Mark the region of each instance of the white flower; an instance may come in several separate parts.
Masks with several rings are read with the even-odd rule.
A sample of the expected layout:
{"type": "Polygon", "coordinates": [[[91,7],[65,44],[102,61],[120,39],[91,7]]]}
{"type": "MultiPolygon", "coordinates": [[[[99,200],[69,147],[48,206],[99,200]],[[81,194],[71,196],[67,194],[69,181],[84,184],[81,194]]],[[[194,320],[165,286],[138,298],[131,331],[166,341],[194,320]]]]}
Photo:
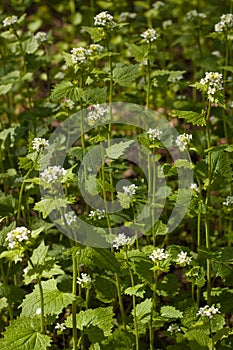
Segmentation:
{"type": "Polygon", "coordinates": [[[44,43],[47,39],[47,33],[39,31],[39,32],[36,33],[35,38],[38,42],[40,45],[43,41],[44,43]]]}
{"type": "Polygon", "coordinates": [[[113,16],[108,13],[107,11],[103,11],[94,17],[94,24],[95,26],[106,27],[113,27],[117,24],[113,21],[113,16]]]}
{"type": "Polygon", "coordinates": [[[229,207],[227,206],[232,206],[233,204],[233,196],[227,196],[225,202],[224,200],[223,205],[229,207]]]}
{"type": "Polygon", "coordinates": [[[156,139],[160,139],[161,134],[162,136],[162,131],[158,130],[160,129],[155,129],[149,128],[149,130],[147,132],[149,139],[153,141],[156,139]]]}
{"type": "Polygon", "coordinates": [[[99,220],[105,218],[105,210],[95,209],[97,210],[91,210],[88,216],[91,218],[97,219],[96,218],[99,220]]]}
{"type": "Polygon", "coordinates": [[[179,324],[174,323],[170,325],[167,330],[168,330],[168,332],[172,333],[176,333],[181,332],[181,330],[179,326],[177,325],[179,324]]]}
{"type": "Polygon", "coordinates": [[[190,134],[181,134],[183,135],[178,135],[175,141],[176,145],[178,146],[181,151],[184,151],[189,142],[192,140],[192,135],[190,134]]]}
{"type": "Polygon", "coordinates": [[[220,18],[220,22],[216,24],[214,28],[215,32],[221,32],[226,31],[231,28],[233,27],[233,14],[229,13],[227,14],[223,14],[220,18]]]}
{"type": "Polygon", "coordinates": [[[71,51],[71,56],[72,62],[76,64],[77,63],[86,63],[88,58],[90,54],[89,50],[82,47],[77,47],[79,48],[73,48],[71,51]]]}
{"type": "Polygon", "coordinates": [[[94,126],[97,122],[103,122],[107,119],[109,110],[105,107],[100,105],[101,104],[96,104],[89,107],[88,106],[89,113],[88,111],[87,121],[90,126],[94,126]]]}
{"type": "Polygon", "coordinates": [[[22,242],[29,239],[28,235],[32,232],[23,226],[20,227],[18,227],[11,231],[7,233],[6,241],[8,242],[8,245],[10,249],[14,249],[14,248],[19,246],[21,242],[22,242]]]}
{"type": "Polygon", "coordinates": [[[206,72],[205,75],[205,77],[200,80],[200,84],[206,86],[207,88],[207,94],[209,95],[213,95],[220,90],[223,90],[223,76],[221,73],[215,72],[206,72]]]}
{"type": "Polygon", "coordinates": [[[157,249],[153,251],[151,255],[149,257],[154,263],[156,260],[160,260],[159,261],[167,259],[169,256],[169,254],[164,252],[164,248],[157,248],[157,249]]]}
{"type": "Polygon", "coordinates": [[[103,52],[104,48],[104,47],[98,44],[91,44],[89,47],[89,53],[90,55],[94,54],[98,54],[102,52],[103,52]]]}
{"type": "Polygon", "coordinates": [[[181,251],[177,256],[176,263],[180,265],[187,265],[185,264],[189,265],[192,259],[191,257],[187,256],[187,252],[181,251]]]}
{"type": "Polygon", "coordinates": [[[136,13],[125,12],[121,12],[123,13],[120,13],[119,18],[119,22],[126,22],[128,18],[129,19],[134,19],[136,17],[136,13]]]}
{"type": "Polygon", "coordinates": [[[44,138],[34,138],[32,141],[32,149],[37,151],[44,150],[47,146],[48,148],[49,142],[49,141],[44,138]]]}
{"type": "Polygon", "coordinates": [[[159,34],[153,29],[147,29],[146,31],[139,35],[144,39],[145,39],[147,43],[153,42],[155,40],[159,37],[159,34]]]}
{"type": "Polygon", "coordinates": [[[73,212],[69,212],[64,215],[65,217],[65,219],[68,225],[70,225],[75,222],[77,221],[77,217],[73,212]]]}
{"type": "Polygon", "coordinates": [[[61,103],[61,107],[67,108],[71,110],[74,108],[75,104],[75,102],[70,99],[66,98],[68,99],[66,99],[61,103]]]}
{"type": "Polygon", "coordinates": [[[36,314],[39,315],[41,314],[41,308],[39,308],[36,310],[36,314]]]}
{"type": "Polygon", "coordinates": [[[40,175],[43,180],[44,181],[48,183],[61,180],[63,176],[65,176],[67,171],[63,168],[60,166],[50,166],[44,170],[40,175]]]}
{"type": "Polygon", "coordinates": [[[55,329],[56,329],[62,332],[66,329],[66,327],[64,323],[56,323],[55,329]]]}
{"type": "Polygon", "coordinates": [[[85,273],[81,273],[81,279],[79,276],[77,279],[77,283],[81,285],[89,284],[91,282],[91,278],[85,273]]]}
{"type": "Polygon", "coordinates": [[[13,15],[11,16],[6,17],[3,21],[3,26],[6,27],[4,26],[9,26],[15,23],[17,23],[18,19],[17,16],[13,15]]]}
{"type": "Polygon", "coordinates": [[[135,195],[136,191],[136,189],[139,187],[134,184],[130,184],[132,185],[124,186],[123,185],[123,190],[125,194],[131,197],[134,195],[135,195]]]}
{"type": "Polygon", "coordinates": [[[114,248],[119,249],[120,246],[129,245],[127,244],[132,244],[133,240],[131,237],[128,237],[124,234],[126,233],[121,233],[113,240],[112,244],[114,248]]]}
{"type": "Polygon", "coordinates": [[[190,20],[195,20],[196,18],[205,19],[207,16],[203,13],[198,13],[196,9],[192,10],[187,13],[187,19],[190,20]]]}
{"type": "Polygon", "coordinates": [[[168,19],[170,20],[166,20],[162,22],[162,25],[163,29],[167,29],[168,27],[172,26],[173,23],[172,20],[168,19]]]}
{"type": "Polygon", "coordinates": [[[159,9],[161,7],[165,6],[165,3],[161,1],[157,1],[152,5],[156,10],[159,9]]]}
{"type": "Polygon", "coordinates": [[[190,189],[196,192],[199,192],[200,191],[196,183],[192,183],[190,186],[190,189]]]}
{"type": "Polygon", "coordinates": [[[207,304],[206,306],[202,307],[200,307],[198,312],[197,315],[199,315],[203,317],[207,317],[211,319],[212,319],[215,314],[220,313],[220,312],[217,307],[216,309],[213,304],[210,308],[207,304]]]}

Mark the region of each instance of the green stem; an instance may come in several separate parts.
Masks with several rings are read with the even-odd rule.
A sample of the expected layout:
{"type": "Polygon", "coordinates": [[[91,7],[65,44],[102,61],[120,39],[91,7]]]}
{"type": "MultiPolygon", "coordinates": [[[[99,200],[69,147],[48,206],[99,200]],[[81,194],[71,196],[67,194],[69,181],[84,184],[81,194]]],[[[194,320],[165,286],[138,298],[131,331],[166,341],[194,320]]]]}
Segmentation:
{"type": "Polygon", "coordinates": [[[116,273],[115,272],[116,283],[118,298],[120,310],[123,326],[124,329],[126,329],[125,316],[124,308],[122,298],[120,286],[120,282],[119,275],[116,273]]]}
{"type": "MultiPolygon", "coordinates": [[[[210,247],[210,237],[209,222],[209,218],[208,209],[210,205],[210,198],[211,178],[211,154],[209,150],[208,153],[207,157],[208,165],[208,185],[206,195],[205,205],[206,205],[205,223],[206,243],[206,248],[209,249],[210,247]]],[[[210,259],[207,259],[207,302],[209,306],[211,303],[211,270],[210,259]]],[[[211,102],[209,102],[208,106],[207,115],[206,119],[207,119],[206,127],[206,131],[207,147],[209,149],[211,145],[210,137],[209,120],[210,113],[211,107],[211,102]]]]}
{"type": "Polygon", "coordinates": [[[75,251],[72,256],[73,270],[73,276],[72,289],[72,293],[74,297],[74,299],[72,303],[72,312],[73,338],[73,350],[77,350],[78,348],[77,328],[76,318],[77,308],[76,302],[77,286],[77,278],[78,264],[77,260],[76,251],[75,251]]]}
{"type": "MultiPolygon", "coordinates": [[[[133,311],[134,321],[134,325],[136,340],[136,350],[139,350],[139,335],[137,319],[136,308],[136,298],[134,294],[133,295],[132,297],[133,301],[133,311]]],[[[132,270],[131,270],[128,257],[128,253],[126,249],[125,254],[126,252],[126,260],[129,271],[131,283],[132,288],[133,287],[135,286],[134,281],[132,270]]]]}
{"type": "Polygon", "coordinates": [[[88,288],[86,288],[86,306],[85,304],[86,310],[88,310],[89,302],[90,289],[88,288]]]}
{"type": "Polygon", "coordinates": [[[44,313],[44,298],[42,285],[41,280],[42,279],[38,278],[38,283],[40,295],[40,304],[41,312],[40,316],[41,326],[41,333],[44,334],[45,334],[45,330],[44,313]]]}

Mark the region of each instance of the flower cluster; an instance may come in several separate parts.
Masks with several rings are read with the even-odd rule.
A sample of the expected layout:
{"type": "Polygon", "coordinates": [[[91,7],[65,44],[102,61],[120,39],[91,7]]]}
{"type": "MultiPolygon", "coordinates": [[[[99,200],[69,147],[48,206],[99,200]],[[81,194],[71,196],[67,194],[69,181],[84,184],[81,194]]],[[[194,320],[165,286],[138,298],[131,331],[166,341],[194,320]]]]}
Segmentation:
{"type": "Polygon", "coordinates": [[[20,243],[24,241],[29,239],[28,235],[32,232],[23,226],[20,227],[18,227],[11,231],[7,234],[6,240],[10,249],[14,249],[16,247],[20,245],[20,243]]]}
{"type": "Polygon", "coordinates": [[[73,213],[75,212],[68,212],[67,214],[66,212],[64,216],[66,221],[68,225],[70,225],[75,222],[77,221],[77,216],[73,213]]]}
{"type": "Polygon", "coordinates": [[[142,38],[146,40],[147,43],[150,43],[156,40],[159,36],[159,34],[155,31],[157,30],[151,29],[147,29],[146,31],[141,34],[140,34],[142,38]]]}
{"type": "Polygon", "coordinates": [[[229,206],[233,206],[233,196],[227,196],[225,202],[224,200],[223,205],[229,207],[229,206]]]}
{"type": "Polygon", "coordinates": [[[192,183],[190,186],[190,189],[195,192],[198,193],[200,190],[197,185],[196,183],[192,183]]]}
{"type": "Polygon", "coordinates": [[[136,189],[139,187],[134,184],[130,184],[132,185],[124,186],[123,187],[124,194],[125,194],[130,197],[133,197],[131,196],[135,195],[136,191],[136,189]]]}
{"type": "Polygon", "coordinates": [[[47,39],[47,33],[39,31],[39,32],[36,33],[35,38],[38,42],[40,45],[43,41],[44,43],[47,39]]]}
{"type": "Polygon", "coordinates": [[[62,332],[66,329],[66,327],[64,323],[56,323],[55,328],[56,329],[62,332]]]}
{"type": "Polygon", "coordinates": [[[168,330],[167,328],[168,332],[172,333],[176,333],[181,332],[181,330],[179,326],[177,325],[179,324],[174,323],[170,325],[169,324],[168,330]]]}
{"type": "Polygon", "coordinates": [[[106,27],[113,28],[116,24],[113,19],[113,16],[108,13],[107,11],[103,11],[94,17],[94,24],[95,26],[106,27]]]}
{"type": "Polygon", "coordinates": [[[67,171],[63,168],[60,166],[50,166],[44,170],[40,175],[43,181],[49,183],[61,180],[63,176],[65,176],[67,171]]]}
{"type": "Polygon", "coordinates": [[[196,9],[192,10],[187,13],[187,19],[190,20],[194,20],[199,18],[200,19],[205,19],[207,16],[203,13],[198,13],[196,9]]]}
{"type": "Polygon", "coordinates": [[[153,9],[154,8],[157,10],[161,7],[165,6],[165,3],[161,1],[155,1],[157,2],[153,3],[152,7],[153,5],[153,9]]]}
{"type": "Polygon", "coordinates": [[[32,141],[32,149],[37,151],[44,150],[47,146],[48,148],[49,142],[49,141],[44,138],[34,138],[32,141]]]}
{"type": "Polygon", "coordinates": [[[200,307],[198,311],[197,316],[199,315],[203,317],[207,317],[211,319],[212,319],[215,314],[220,313],[220,312],[217,307],[216,309],[213,304],[210,308],[210,306],[207,305],[203,307],[200,307]]]}
{"type": "Polygon", "coordinates": [[[181,135],[178,135],[175,141],[176,145],[178,146],[181,151],[184,151],[186,147],[192,139],[192,135],[190,134],[185,134],[185,133],[181,135]]]}
{"type": "Polygon", "coordinates": [[[112,244],[114,248],[119,249],[120,245],[121,246],[132,244],[133,241],[131,237],[128,237],[124,234],[126,233],[121,233],[113,240],[112,244]]]}
{"type": "Polygon", "coordinates": [[[160,129],[155,129],[149,128],[149,130],[147,132],[149,139],[153,141],[156,139],[159,139],[162,134],[162,131],[158,130],[160,129]]]}
{"type": "Polygon", "coordinates": [[[136,13],[125,12],[121,12],[123,13],[120,13],[119,18],[119,22],[126,22],[128,18],[129,19],[134,19],[136,17],[136,13]]]}
{"type": "Polygon", "coordinates": [[[89,47],[88,52],[89,50],[89,55],[100,54],[102,51],[103,53],[104,47],[98,44],[91,44],[89,47]]]}
{"type": "Polygon", "coordinates": [[[213,95],[221,90],[223,90],[223,76],[221,73],[215,72],[206,72],[205,75],[205,77],[200,80],[200,84],[206,87],[207,89],[207,94],[209,95],[213,95]]]}
{"type": "Polygon", "coordinates": [[[92,281],[90,277],[91,276],[89,276],[85,273],[81,273],[81,279],[79,276],[77,279],[77,283],[81,285],[85,285],[84,286],[88,284],[92,281]]]}
{"type": "Polygon", "coordinates": [[[149,257],[153,262],[157,261],[157,260],[161,261],[167,259],[169,256],[169,254],[164,252],[164,248],[159,248],[155,249],[149,257]]]}
{"type": "Polygon", "coordinates": [[[71,51],[71,56],[72,62],[76,64],[77,63],[86,63],[87,60],[89,56],[90,55],[88,50],[86,48],[80,47],[76,47],[78,48],[73,48],[71,51]]]}
{"type": "Polygon", "coordinates": [[[192,259],[192,258],[187,255],[187,252],[181,251],[177,256],[176,262],[177,264],[182,266],[189,265],[192,259]]]}
{"type": "Polygon", "coordinates": [[[172,20],[169,19],[164,21],[163,20],[162,25],[163,29],[167,29],[167,28],[172,26],[173,23],[172,20]]]}
{"type": "Polygon", "coordinates": [[[104,122],[107,118],[107,114],[109,111],[107,108],[99,104],[94,104],[96,105],[93,105],[88,108],[89,112],[88,111],[87,121],[90,126],[94,126],[97,122],[104,122]]]}
{"type": "Polygon", "coordinates": [[[105,218],[105,210],[95,209],[97,210],[91,210],[88,216],[91,218],[100,220],[104,218],[105,218]]]}
{"type": "Polygon", "coordinates": [[[75,102],[70,99],[66,98],[68,99],[66,99],[61,103],[61,107],[64,108],[69,108],[67,109],[72,110],[74,108],[75,104],[75,102]]]}
{"type": "Polygon", "coordinates": [[[231,28],[233,28],[233,14],[229,13],[227,14],[223,14],[220,18],[220,22],[216,23],[214,28],[215,32],[221,32],[226,31],[231,28]]]}
{"type": "Polygon", "coordinates": [[[9,26],[10,26],[15,23],[17,23],[18,19],[17,16],[13,15],[11,16],[6,17],[3,21],[3,25],[4,27],[9,26]]]}

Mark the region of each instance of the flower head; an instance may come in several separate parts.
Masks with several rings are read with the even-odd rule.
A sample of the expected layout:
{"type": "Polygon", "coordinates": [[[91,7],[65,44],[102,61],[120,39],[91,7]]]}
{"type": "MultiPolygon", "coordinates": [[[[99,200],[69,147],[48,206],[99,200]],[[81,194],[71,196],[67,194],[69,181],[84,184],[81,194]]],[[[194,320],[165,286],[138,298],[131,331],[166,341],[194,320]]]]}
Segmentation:
{"type": "Polygon", "coordinates": [[[149,139],[153,141],[156,139],[159,139],[162,134],[162,131],[158,130],[160,129],[155,129],[149,128],[149,130],[147,132],[149,139]]]}
{"type": "Polygon", "coordinates": [[[116,24],[113,19],[113,16],[108,13],[107,11],[103,11],[94,17],[94,25],[97,26],[104,27],[108,27],[113,28],[116,24]]]}
{"type": "Polygon", "coordinates": [[[157,10],[161,7],[165,6],[165,3],[162,1],[156,1],[155,4],[154,2],[152,6],[157,10]]]}
{"type": "Polygon", "coordinates": [[[35,38],[38,42],[40,45],[43,41],[44,43],[47,39],[47,33],[39,31],[39,32],[36,33],[35,38]]]}
{"type": "Polygon", "coordinates": [[[91,44],[89,47],[89,53],[90,55],[94,54],[98,54],[102,52],[103,52],[104,48],[104,47],[98,44],[91,44]]]}
{"type": "Polygon", "coordinates": [[[184,151],[186,147],[192,139],[192,135],[191,134],[187,134],[183,133],[185,134],[178,135],[175,141],[176,145],[178,146],[181,151],[184,151]]]}
{"type": "Polygon", "coordinates": [[[11,231],[7,233],[6,241],[8,242],[8,245],[10,249],[13,249],[19,247],[22,242],[29,239],[29,234],[32,232],[23,226],[19,227],[18,227],[11,231]]]}
{"type": "Polygon", "coordinates": [[[220,18],[220,22],[216,23],[214,28],[215,32],[220,32],[229,31],[227,30],[233,28],[233,14],[229,13],[227,14],[223,14],[220,18]]]}
{"type": "Polygon", "coordinates": [[[10,26],[15,23],[17,23],[18,19],[18,17],[14,15],[6,17],[3,21],[3,25],[4,27],[9,26],[10,26]]]}
{"type": "Polygon", "coordinates": [[[155,31],[157,30],[151,29],[147,29],[146,31],[141,34],[140,34],[143,39],[145,39],[147,43],[153,42],[154,41],[159,37],[159,34],[155,31]]]}
{"type": "Polygon", "coordinates": [[[155,249],[149,257],[153,262],[155,262],[159,260],[160,261],[167,259],[169,256],[169,254],[164,252],[164,248],[159,248],[155,249]]]}
{"type": "Polygon", "coordinates": [[[124,234],[126,233],[121,233],[113,240],[112,244],[113,242],[113,247],[117,249],[119,249],[120,246],[124,246],[127,245],[132,244],[133,241],[131,237],[128,237],[124,234]]]}
{"type": "Polygon", "coordinates": [[[73,213],[75,212],[68,212],[67,214],[66,212],[64,216],[66,221],[68,225],[72,225],[71,224],[76,222],[77,220],[77,216],[73,213]]]}
{"type": "Polygon", "coordinates": [[[85,285],[84,286],[88,284],[92,281],[90,277],[91,276],[89,276],[85,273],[81,273],[81,277],[78,277],[77,279],[77,283],[81,285],[85,285]]]}
{"type": "Polygon", "coordinates": [[[125,22],[129,19],[134,19],[136,17],[136,13],[126,12],[122,12],[121,14],[120,12],[119,18],[119,22],[125,22]]]}
{"type": "Polygon", "coordinates": [[[105,218],[105,210],[95,209],[97,210],[91,210],[88,216],[91,218],[100,220],[104,218],[105,218]]]}
{"type": "Polygon", "coordinates": [[[37,151],[44,150],[47,146],[48,148],[49,142],[49,141],[44,138],[34,138],[32,141],[32,149],[37,151]]]}
{"type": "Polygon", "coordinates": [[[130,184],[132,185],[124,186],[123,185],[123,190],[126,195],[130,197],[133,197],[131,196],[135,195],[136,191],[136,189],[139,187],[134,184],[130,184]]]}
{"type": "Polygon", "coordinates": [[[66,329],[66,327],[64,323],[56,323],[55,328],[56,329],[62,332],[66,329]]]}
{"type": "Polygon", "coordinates": [[[206,17],[207,16],[203,13],[198,13],[196,9],[192,10],[187,13],[187,19],[190,20],[194,20],[199,18],[200,19],[205,19],[206,17]]]}
{"type": "Polygon", "coordinates": [[[220,313],[219,309],[214,307],[214,306],[213,304],[210,308],[210,306],[206,305],[207,306],[201,307],[199,309],[197,315],[200,315],[202,317],[207,317],[211,319],[212,319],[215,314],[220,313]]]}
{"type": "Polygon", "coordinates": [[[87,121],[90,126],[94,126],[97,122],[103,122],[107,119],[109,110],[105,107],[100,105],[101,104],[96,104],[94,105],[93,105],[88,108],[89,112],[88,111],[87,121]]]}
{"type": "Polygon", "coordinates": [[[168,330],[167,328],[168,332],[172,333],[176,333],[181,332],[181,330],[179,326],[177,325],[179,324],[174,323],[170,325],[169,324],[168,330]]]}
{"type": "Polygon", "coordinates": [[[61,104],[61,107],[65,108],[69,108],[67,109],[72,110],[74,108],[75,104],[75,102],[70,99],[66,98],[61,104]]]}
{"type": "Polygon", "coordinates": [[[205,75],[205,77],[200,80],[200,84],[206,87],[207,91],[207,94],[211,96],[215,94],[221,90],[223,90],[223,76],[221,73],[215,72],[206,72],[205,75]]]}
{"type": "Polygon", "coordinates": [[[227,196],[225,201],[223,203],[224,206],[228,207],[233,206],[233,196],[227,196]]]}
{"type": "Polygon", "coordinates": [[[80,63],[81,64],[86,63],[90,54],[89,50],[85,48],[81,47],[76,47],[78,48],[73,48],[71,51],[71,59],[74,64],[80,63]]]}
{"type": "Polygon", "coordinates": [[[60,166],[50,166],[44,170],[40,175],[43,180],[44,181],[48,183],[59,181],[63,178],[62,177],[66,175],[67,171],[63,168],[60,166]]]}
{"type": "Polygon", "coordinates": [[[187,252],[181,251],[177,256],[176,262],[177,264],[182,266],[189,265],[192,259],[192,258],[187,255],[187,252]]]}
{"type": "Polygon", "coordinates": [[[199,192],[200,191],[197,184],[195,183],[191,183],[190,188],[191,190],[195,192],[199,192]]]}

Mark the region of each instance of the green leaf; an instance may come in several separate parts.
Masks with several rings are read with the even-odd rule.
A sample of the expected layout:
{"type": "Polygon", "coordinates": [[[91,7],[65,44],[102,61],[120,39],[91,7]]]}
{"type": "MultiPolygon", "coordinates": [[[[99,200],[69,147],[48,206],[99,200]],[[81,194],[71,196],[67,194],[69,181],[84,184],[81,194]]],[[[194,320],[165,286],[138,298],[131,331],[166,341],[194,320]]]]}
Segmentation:
{"type": "Polygon", "coordinates": [[[166,318],[177,319],[182,317],[183,316],[183,312],[176,309],[175,307],[171,306],[162,306],[160,312],[161,310],[161,316],[166,318]]]}
{"type": "Polygon", "coordinates": [[[121,63],[117,63],[114,69],[113,70],[113,79],[115,83],[115,84],[119,84],[121,86],[127,87],[136,79],[139,66],[138,64],[132,65],[125,65],[121,63]]]}
{"type": "MultiPolygon", "coordinates": [[[[76,315],[77,327],[79,330],[84,331],[89,335],[89,331],[91,334],[91,327],[95,326],[102,330],[105,337],[107,337],[111,335],[111,331],[113,326],[113,318],[114,314],[111,306],[108,307],[99,307],[95,309],[89,309],[85,311],[81,311],[76,315]]],[[[68,328],[72,328],[73,327],[72,316],[69,316],[66,321],[65,323],[68,328]]]]}
{"type": "Polygon", "coordinates": [[[9,83],[11,84],[8,84],[0,85],[0,95],[4,95],[10,91],[13,85],[14,84],[9,83]]]}
{"type": "Polygon", "coordinates": [[[107,148],[106,151],[106,156],[111,159],[117,159],[122,156],[123,156],[126,149],[133,143],[134,143],[134,140],[129,140],[127,141],[122,141],[107,148]]]}
{"type": "Polygon", "coordinates": [[[61,208],[66,208],[68,204],[67,200],[63,198],[45,198],[35,204],[34,209],[42,213],[42,216],[44,220],[53,210],[61,211],[61,208]]]}
{"type": "Polygon", "coordinates": [[[142,302],[137,304],[136,307],[136,312],[137,320],[144,323],[147,323],[150,317],[151,312],[152,302],[151,298],[147,298],[142,302]]]}
{"type": "Polygon", "coordinates": [[[94,42],[98,42],[102,40],[105,36],[104,29],[99,27],[93,27],[83,26],[82,28],[87,32],[90,34],[91,38],[94,42]]]}
{"type": "Polygon", "coordinates": [[[190,111],[172,110],[171,115],[171,116],[180,118],[184,119],[188,122],[192,123],[194,125],[202,126],[206,125],[206,120],[205,116],[200,113],[195,112],[191,111],[190,111]]]}
{"type": "Polygon", "coordinates": [[[95,277],[94,284],[96,293],[96,297],[101,301],[105,303],[109,303],[114,301],[115,300],[117,296],[117,292],[116,285],[115,281],[109,277],[104,275],[96,275],[95,277]]]}
{"type": "Polygon", "coordinates": [[[134,57],[137,62],[141,63],[144,59],[148,50],[147,45],[142,45],[138,46],[134,44],[127,44],[127,45],[131,52],[133,57],[134,57]]]}
{"type": "Polygon", "coordinates": [[[32,255],[31,260],[34,266],[42,265],[44,262],[48,252],[49,247],[44,245],[46,244],[44,242],[43,240],[38,247],[34,250],[32,255]]]}
{"type": "Polygon", "coordinates": [[[23,43],[24,49],[24,51],[28,54],[32,54],[38,49],[39,45],[38,41],[34,38],[36,37],[32,37],[30,38],[23,43]]]}
{"type": "Polygon", "coordinates": [[[6,297],[1,297],[0,300],[0,310],[1,310],[7,307],[8,306],[8,302],[6,297]]]}
{"type": "Polygon", "coordinates": [[[15,320],[11,321],[10,325],[6,329],[4,333],[4,338],[0,340],[0,346],[1,350],[46,350],[50,345],[51,340],[49,336],[40,333],[40,317],[33,318],[29,317],[20,317],[15,320]]]}
{"type": "Polygon", "coordinates": [[[186,159],[177,159],[174,163],[173,167],[176,168],[176,167],[178,168],[183,167],[189,169],[193,169],[194,167],[195,166],[191,163],[193,162],[191,162],[186,159]]]}
{"type": "Polygon", "coordinates": [[[75,103],[76,101],[79,102],[84,98],[84,91],[76,85],[69,81],[63,81],[55,86],[51,94],[50,98],[53,100],[60,100],[64,98],[68,98],[74,101],[75,103]]]}
{"type": "MultiPolygon", "coordinates": [[[[54,315],[52,314],[58,315],[62,312],[63,308],[65,308],[74,301],[74,296],[70,293],[64,293],[58,290],[56,281],[53,279],[49,279],[51,280],[41,282],[43,291],[44,301],[44,309],[45,315],[54,315]]],[[[22,311],[21,316],[29,316],[36,315],[37,308],[40,308],[40,299],[41,301],[40,294],[39,285],[36,285],[32,293],[28,294],[24,300],[20,307],[22,307],[22,311]]]]}
{"type": "Polygon", "coordinates": [[[134,295],[137,297],[139,297],[143,298],[145,291],[145,285],[143,284],[139,284],[132,287],[128,287],[124,292],[124,294],[127,294],[131,296],[134,295]]]}
{"type": "Polygon", "coordinates": [[[213,152],[211,158],[212,178],[212,182],[219,179],[220,176],[225,178],[225,181],[230,183],[232,180],[232,174],[231,165],[227,155],[223,150],[218,152],[213,152]]]}
{"type": "Polygon", "coordinates": [[[120,204],[122,207],[122,208],[126,209],[130,208],[131,202],[132,204],[132,199],[133,199],[132,197],[123,192],[119,192],[117,193],[117,197],[119,200],[120,204]]]}

